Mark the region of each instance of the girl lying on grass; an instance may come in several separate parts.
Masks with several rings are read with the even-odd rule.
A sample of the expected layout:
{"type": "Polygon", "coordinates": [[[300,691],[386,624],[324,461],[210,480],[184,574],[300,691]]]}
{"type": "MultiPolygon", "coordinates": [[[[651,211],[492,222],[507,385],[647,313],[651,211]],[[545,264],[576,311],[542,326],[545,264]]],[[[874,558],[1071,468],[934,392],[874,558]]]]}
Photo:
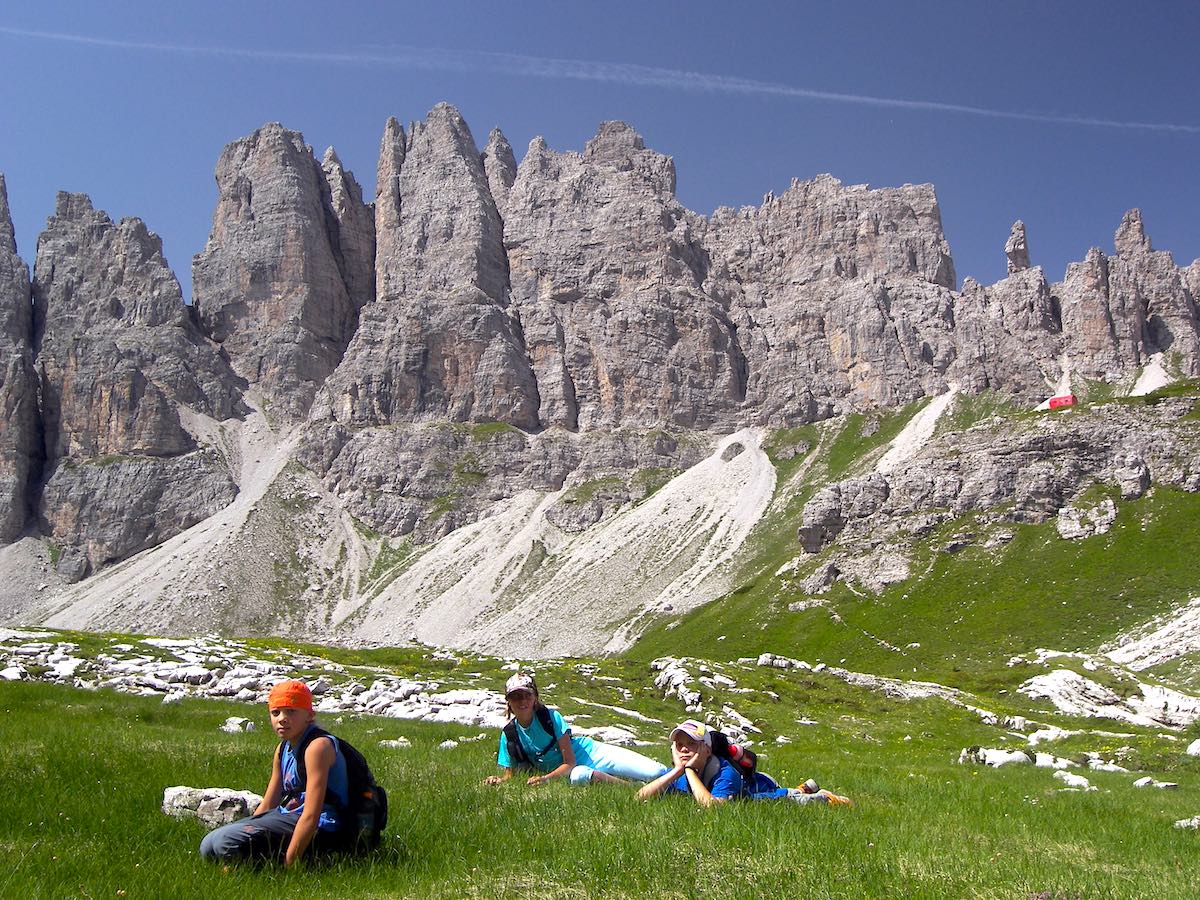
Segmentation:
{"type": "Polygon", "coordinates": [[[672,730],[669,739],[674,767],[640,789],[637,797],[643,800],[668,793],[690,794],[698,804],[707,807],[732,799],[743,798],[758,800],[788,799],[801,804],[819,803],[850,805],[849,799],[818,788],[814,782],[806,782],[804,787],[792,789],[781,788],[774,780],[762,773],[756,773],[748,782],[732,763],[713,754],[712,730],[696,720],[687,720],[672,730]]]}
{"type": "Polygon", "coordinates": [[[625,783],[625,779],[648,782],[667,771],[665,766],[629,749],[597,742],[586,736],[574,736],[560,714],[542,704],[534,679],[526,673],[517,673],[507,680],[505,691],[510,720],[500,736],[498,763],[504,770],[503,774],[488,776],[484,783],[493,785],[507,782],[519,768],[538,770],[528,777],[526,784],[535,785],[568,775],[572,785],[583,785],[594,782],[625,783]]]}
{"type": "Polygon", "coordinates": [[[311,690],[301,681],[283,681],[269,691],[268,704],[272,727],[282,740],[274,755],[271,778],[262,801],[251,816],[218,828],[207,834],[200,845],[201,857],[224,862],[281,858],[289,867],[310,851],[314,854],[342,848],[338,833],[343,823],[338,811],[348,809],[348,769],[337,739],[324,733],[307,742],[304,752],[303,781],[298,771],[296,751],[310,731],[316,727],[311,690]]]}

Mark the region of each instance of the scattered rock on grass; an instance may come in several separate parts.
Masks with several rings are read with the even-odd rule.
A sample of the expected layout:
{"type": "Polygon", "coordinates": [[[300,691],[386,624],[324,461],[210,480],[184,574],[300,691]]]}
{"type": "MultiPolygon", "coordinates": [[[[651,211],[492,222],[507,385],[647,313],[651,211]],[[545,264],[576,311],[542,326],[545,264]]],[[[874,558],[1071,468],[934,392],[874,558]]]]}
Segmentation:
{"type": "Polygon", "coordinates": [[[1179,785],[1172,782],[1160,782],[1148,776],[1133,781],[1133,787],[1138,788],[1144,788],[1149,787],[1172,790],[1178,789],[1179,785]]]}
{"type": "Polygon", "coordinates": [[[456,748],[459,745],[457,741],[449,739],[442,742],[438,745],[438,749],[443,750],[447,750],[456,748]]]}
{"type": "Polygon", "coordinates": [[[252,732],[256,730],[256,726],[253,720],[242,717],[231,716],[227,718],[223,724],[218,727],[220,731],[228,733],[239,733],[252,732]]]}
{"type": "Polygon", "coordinates": [[[162,809],[165,814],[179,818],[192,817],[199,819],[211,827],[227,824],[252,814],[262,801],[262,797],[252,792],[223,788],[196,788],[185,786],[175,786],[165,788],[162,809]]]}
{"type": "Polygon", "coordinates": [[[1195,816],[1190,818],[1178,820],[1174,823],[1174,827],[1178,829],[1200,829],[1200,816],[1195,816]]]}
{"type": "Polygon", "coordinates": [[[1035,762],[1034,758],[1028,751],[1020,750],[988,749],[977,746],[963,749],[958,760],[959,764],[977,764],[997,768],[1012,765],[1029,765],[1035,762]]]}
{"type": "Polygon", "coordinates": [[[1054,756],[1046,753],[1038,752],[1035,755],[1035,766],[1039,768],[1051,768],[1057,770],[1063,770],[1078,765],[1071,760],[1054,756]]]}
{"type": "Polygon", "coordinates": [[[1114,763],[1103,759],[1098,753],[1090,752],[1085,754],[1088,760],[1087,765],[1090,770],[1120,773],[1128,773],[1129,770],[1114,763]]]}
{"type": "Polygon", "coordinates": [[[602,726],[593,728],[573,728],[574,731],[582,735],[586,735],[601,743],[618,746],[635,746],[639,744],[636,734],[627,729],[616,726],[602,726]]]}
{"type": "Polygon", "coordinates": [[[1053,778],[1062,782],[1068,787],[1085,791],[1097,791],[1096,787],[1090,784],[1087,778],[1065,771],[1055,771],[1053,778]]]}
{"type": "Polygon", "coordinates": [[[402,736],[395,739],[387,739],[379,741],[379,747],[397,749],[406,749],[411,747],[411,742],[405,737],[402,736]]]}

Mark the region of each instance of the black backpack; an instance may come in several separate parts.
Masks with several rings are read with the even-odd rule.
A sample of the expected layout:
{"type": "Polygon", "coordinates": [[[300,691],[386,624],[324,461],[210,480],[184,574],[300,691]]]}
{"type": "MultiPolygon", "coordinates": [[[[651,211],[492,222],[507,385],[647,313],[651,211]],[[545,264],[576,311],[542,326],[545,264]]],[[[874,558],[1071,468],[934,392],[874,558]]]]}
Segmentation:
{"type": "Polygon", "coordinates": [[[535,707],[535,716],[543,729],[550,737],[550,743],[540,751],[535,751],[532,759],[520,742],[516,718],[511,719],[503,729],[511,762],[514,769],[535,769],[545,756],[557,747],[559,738],[555,730],[555,724],[549,709],[539,702],[535,707]]]}
{"type": "Polygon", "coordinates": [[[754,785],[757,771],[757,757],[755,753],[747,748],[732,743],[724,733],[719,731],[710,729],[713,755],[729,762],[742,777],[745,785],[754,785]]]}
{"type": "MultiPolygon", "coordinates": [[[[348,805],[343,809],[338,798],[331,792],[327,792],[325,800],[338,809],[341,824],[336,834],[338,843],[348,851],[377,848],[388,818],[388,805],[386,792],[376,781],[363,755],[346,740],[335,738],[346,764],[348,787],[348,805]]],[[[314,726],[307,733],[294,751],[297,768],[298,787],[292,796],[297,796],[306,789],[305,751],[312,740],[321,737],[335,737],[319,727],[314,726]]]]}

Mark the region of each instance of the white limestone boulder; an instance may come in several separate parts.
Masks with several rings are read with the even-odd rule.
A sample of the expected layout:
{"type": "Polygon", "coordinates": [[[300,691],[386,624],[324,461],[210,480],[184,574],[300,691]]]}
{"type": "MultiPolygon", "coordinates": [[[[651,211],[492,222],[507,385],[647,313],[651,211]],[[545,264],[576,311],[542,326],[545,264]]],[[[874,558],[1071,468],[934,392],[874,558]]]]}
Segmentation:
{"type": "Polygon", "coordinates": [[[262,801],[262,796],[252,792],[225,788],[195,788],[187,786],[173,786],[165,789],[162,805],[162,813],[178,818],[197,818],[211,827],[227,824],[252,814],[262,801]]]}
{"type": "Polygon", "coordinates": [[[1011,750],[977,747],[971,747],[962,749],[958,762],[962,764],[976,764],[996,768],[1017,765],[1032,765],[1035,761],[1033,755],[1024,750],[1011,750]]]}

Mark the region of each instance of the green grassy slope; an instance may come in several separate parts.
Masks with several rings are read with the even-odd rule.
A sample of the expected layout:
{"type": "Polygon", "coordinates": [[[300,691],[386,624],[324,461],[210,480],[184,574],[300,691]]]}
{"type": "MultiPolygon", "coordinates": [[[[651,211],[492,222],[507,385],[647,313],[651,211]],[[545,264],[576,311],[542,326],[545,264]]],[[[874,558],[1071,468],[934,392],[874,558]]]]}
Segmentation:
{"type": "Polygon", "coordinates": [[[1190,896],[1195,835],[1169,826],[1200,807],[1200,791],[1189,781],[1177,792],[1134,792],[1128,776],[1089,773],[1100,793],[1059,793],[1049,771],[1030,769],[992,771],[953,764],[953,747],[980,734],[979,721],[938,701],[904,704],[865,697],[827,696],[798,680],[780,708],[797,703],[826,724],[806,727],[793,744],[769,747],[763,768],[794,781],[811,774],[857,799],[854,809],[809,809],[786,804],[736,804],[705,813],[680,797],[639,805],[626,788],[572,789],[561,783],[532,789],[516,783],[489,789],[479,783],[492,768],[492,740],[438,751],[438,742],[463,734],[464,728],[352,716],[335,729],[365,751],[391,796],[392,822],[382,851],[374,858],[292,872],[247,868],[224,869],[200,861],[195,851],[204,830],[197,822],[168,819],[158,809],[164,787],[175,784],[263,788],[273,741],[268,731],[233,736],[216,731],[225,715],[246,713],[246,707],[196,699],[165,707],[157,700],[33,684],[0,684],[0,790],[7,799],[0,834],[7,864],[0,876],[0,896],[238,897],[283,894],[337,897],[634,897],[679,893],[715,896],[910,897],[1012,897],[1048,890],[1059,896],[1190,896]],[[402,733],[413,741],[411,750],[382,750],[374,742],[402,733]]]}
{"type": "MultiPolygon", "coordinates": [[[[802,577],[845,550],[837,545],[814,557],[803,557],[796,536],[805,503],[823,485],[865,471],[922,406],[918,403],[890,413],[849,416],[841,420],[773,433],[764,444],[780,476],[774,502],[746,544],[731,593],[687,614],[662,619],[645,631],[628,656],[643,661],[662,655],[696,655],[730,659],[770,652],[882,674],[927,679],[990,694],[1009,689],[1029,675],[1006,667],[1008,658],[1040,648],[1087,651],[1200,595],[1200,495],[1157,486],[1138,502],[1118,502],[1118,518],[1109,533],[1077,541],[1060,540],[1053,522],[1035,526],[990,522],[973,515],[945,525],[916,543],[910,577],[875,596],[838,581],[829,592],[814,599],[801,590],[802,577]],[[971,534],[971,544],[955,553],[943,552],[950,537],[971,534]],[[799,557],[799,568],[787,578],[776,572],[799,557]],[[822,604],[789,612],[789,605],[815,599],[822,604]]],[[[1023,429],[1043,414],[1017,408],[1002,397],[961,395],[938,423],[938,433],[969,428],[982,420],[1000,417],[1023,429]]],[[[1120,401],[1137,407],[1200,394],[1200,382],[1176,383],[1152,394],[1120,401]]],[[[1200,660],[1185,659],[1162,667],[1156,672],[1185,684],[1200,684],[1200,660]]],[[[1113,487],[1096,486],[1091,501],[1117,496],[1113,487]]],[[[1091,414],[1084,403],[1076,414],[1091,414]]]]}
{"type": "Polygon", "coordinates": [[[770,652],[834,664],[845,658],[847,667],[879,673],[927,678],[973,690],[994,686],[1009,657],[1041,647],[1067,650],[1094,649],[1102,642],[1200,594],[1200,529],[1200,495],[1158,488],[1142,500],[1122,505],[1111,532],[1079,541],[1061,541],[1052,523],[1005,527],[1015,535],[1011,543],[991,549],[976,545],[953,555],[937,551],[948,535],[972,524],[960,521],[926,539],[914,568],[920,576],[888,588],[879,597],[859,597],[839,582],[824,598],[830,605],[792,613],[787,605],[806,596],[775,577],[771,565],[763,565],[760,576],[724,598],[683,617],[660,624],[645,634],[630,654],[637,658],[686,653],[732,658],[770,652]]]}

